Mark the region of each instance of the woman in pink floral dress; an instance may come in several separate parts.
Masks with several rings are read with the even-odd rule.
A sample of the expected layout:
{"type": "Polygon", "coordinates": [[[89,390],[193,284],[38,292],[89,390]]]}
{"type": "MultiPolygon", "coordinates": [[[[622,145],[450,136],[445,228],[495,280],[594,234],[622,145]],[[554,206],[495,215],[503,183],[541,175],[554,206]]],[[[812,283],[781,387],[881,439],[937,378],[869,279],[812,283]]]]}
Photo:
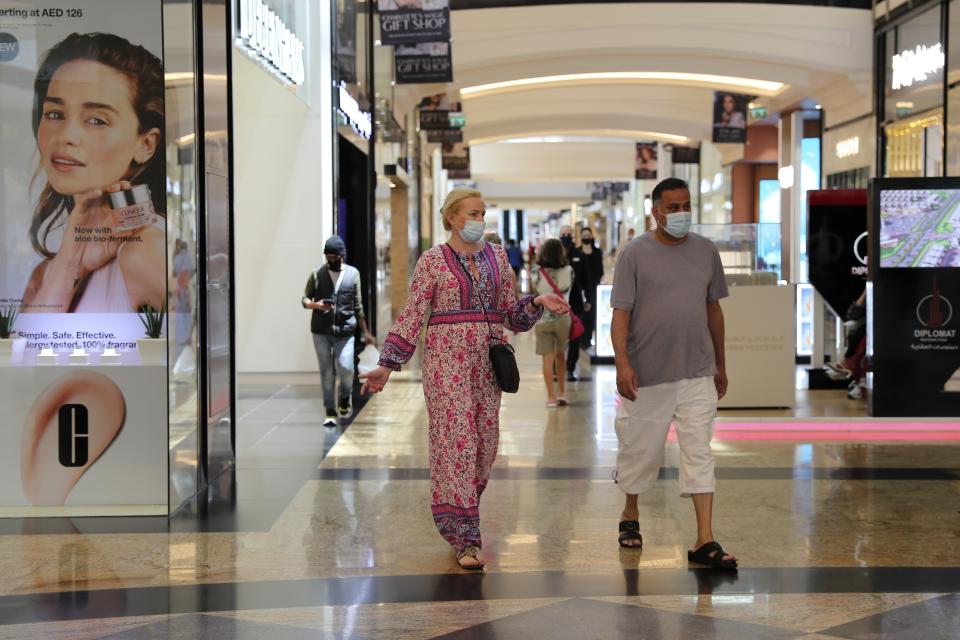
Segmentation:
{"type": "Polygon", "coordinates": [[[505,341],[504,327],[516,332],[531,330],[545,308],[560,315],[568,311],[567,303],[559,296],[547,295],[516,300],[512,272],[504,248],[483,242],[485,206],[479,191],[455,188],[446,199],[442,214],[445,229],[454,230],[448,243],[425,251],[416,266],[406,304],[384,343],[378,368],[364,377],[364,393],[381,391],[391,375],[411,359],[416,349],[424,320],[428,318],[422,376],[429,417],[429,446],[433,518],[441,536],[455,548],[461,568],[482,569],[485,563],[476,557],[482,545],[479,522],[479,504],[498,450],[500,390],[494,379],[487,349],[492,340],[505,341]]]}

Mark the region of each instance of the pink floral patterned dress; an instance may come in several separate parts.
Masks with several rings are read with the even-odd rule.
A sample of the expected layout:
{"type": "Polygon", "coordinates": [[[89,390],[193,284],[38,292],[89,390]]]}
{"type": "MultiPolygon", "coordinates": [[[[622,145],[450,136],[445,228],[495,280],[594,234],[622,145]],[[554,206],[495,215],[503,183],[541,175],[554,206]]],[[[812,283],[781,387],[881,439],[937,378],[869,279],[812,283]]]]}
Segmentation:
{"type": "Polygon", "coordinates": [[[470,256],[456,253],[448,244],[432,248],[421,256],[415,268],[407,300],[382,348],[380,365],[396,371],[413,357],[425,317],[429,317],[424,350],[423,385],[429,418],[429,446],[433,517],[441,536],[458,550],[482,544],[479,523],[479,503],[497,453],[499,434],[499,411],[501,392],[494,379],[488,351],[491,339],[505,341],[504,326],[517,332],[530,330],[541,316],[542,308],[531,314],[528,309],[532,296],[516,300],[511,271],[505,250],[501,246],[487,243],[475,256],[480,279],[475,281],[470,268],[470,256]],[[480,311],[481,299],[485,312],[480,311]]]}

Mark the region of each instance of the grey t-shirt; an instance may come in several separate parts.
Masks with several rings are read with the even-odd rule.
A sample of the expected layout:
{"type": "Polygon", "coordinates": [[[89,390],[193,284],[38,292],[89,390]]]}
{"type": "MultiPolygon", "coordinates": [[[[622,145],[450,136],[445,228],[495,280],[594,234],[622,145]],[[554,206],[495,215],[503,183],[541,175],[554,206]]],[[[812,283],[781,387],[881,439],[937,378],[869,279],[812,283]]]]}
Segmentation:
{"type": "Polygon", "coordinates": [[[614,276],[611,303],[612,308],[630,312],[631,318],[628,346],[629,360],[639,379],[639,386],[650,386],[684,379],[711,376],[716,372],[715,354],[707,321],[707,304],[729,296],[718,250],[711,241],[691,232],[683,244],[668,247],[657,240],[654,232],[648,232],[629,243],[619,256],[614,276]]]}

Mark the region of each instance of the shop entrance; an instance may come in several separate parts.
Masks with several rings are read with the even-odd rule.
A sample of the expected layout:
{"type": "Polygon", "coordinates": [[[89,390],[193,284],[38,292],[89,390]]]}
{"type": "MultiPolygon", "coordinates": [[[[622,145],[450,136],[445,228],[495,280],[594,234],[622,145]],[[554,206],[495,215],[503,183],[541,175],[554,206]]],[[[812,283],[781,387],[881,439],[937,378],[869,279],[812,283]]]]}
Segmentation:
{"type": "Polygon", "coordinates": [[[943,175],[943,109],[936,109],[909,120],[896,122],[885,127],[886,151],[886,177],[939,177],[943,175]]]}

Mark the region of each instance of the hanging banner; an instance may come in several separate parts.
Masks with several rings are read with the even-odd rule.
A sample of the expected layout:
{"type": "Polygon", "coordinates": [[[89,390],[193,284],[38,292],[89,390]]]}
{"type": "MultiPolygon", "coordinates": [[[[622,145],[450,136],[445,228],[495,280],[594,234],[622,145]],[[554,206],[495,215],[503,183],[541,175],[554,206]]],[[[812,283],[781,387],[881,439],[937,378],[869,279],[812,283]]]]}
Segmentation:
{"type": "MultiPolygon", "coordinates": [[[[0,506],[69,507],[144,506],[163,514],[167,509],[167,370],[162,356],[151,364],[136,342],[146,334],[145,320],[162,336],[167,295],[165,81],[163,63],[162,2],[158,0],[74,0],[61,9],[42,2],[17,2],[14,8],[0,7],[0,185],[0,352],[0,401],[6,412],[0,431],[5,442],[23,444],[6,448],[0,463],[0,506]]],[[[151,342],[167,353],[164,339],[151,342]]]]}
{"type": "Polygon", "coordinates": [[[380,16],[381,40],[382,45],[402,45],[435,42],[448,42],[450,38],[450,21],[449,0],[378,0],[378,8],[380,16]]]}
{"type": "Polygon", "coordinates": [[[726,92],[715,92],[713,116],[713,131],[712,142],[717,143],[746,143],[746,118],[747,106],[751,99],[751,96],[726,92]]]}
{"type": "Polygon", "coordinates": [[[420,129],[429,130],[448,129],[453,127],[451,114],[460,114],[462,108],[461,103],[454,100],[447,92],[424,97],[418,105],[420,116],[419,114],[420,129]]]}
{"type": "Polygon", "coordinates": [[[672,164],[700,164],[700,147],[694,147],[678,146],[674,145],[671,150],[672,164]]]}
{"type": "Polygon", "coordinates": [[[435,42],[433,43],[424,43],[412,46],[396,46],[395,51],[395,76],[397,84],[437,83],[453,82],[451,49],[450,42],[435,42]]]}
{"type": "Polygon", "coordinates": [[[658,175],[658,144],[654,142],[652,143],[636,143],[635,171],[635,179],[643,179],[656,180],[658,175]]]}
{"type": "Polygon", "coordinates": [[[336,28],[333,34],[335,41],[337,81],[349,84],[357,84],[357,4],[355,0],[337,0],[335,4],[336,8],[336,28]]]}
{"type": "Polygon", "coordinates": [[[449,142],[442,145],[442,168],[448,171],[448,178],[453,179],[468,179],[471,177],[470,172],[470,160],[469,147],[463,143],[453,143],[449,142]]]}
{"type": "Polygon", "coordinates": [[[462,129],[436,129],[427,131],[427,143],[463,142],[463,133],[462,129]]]}

